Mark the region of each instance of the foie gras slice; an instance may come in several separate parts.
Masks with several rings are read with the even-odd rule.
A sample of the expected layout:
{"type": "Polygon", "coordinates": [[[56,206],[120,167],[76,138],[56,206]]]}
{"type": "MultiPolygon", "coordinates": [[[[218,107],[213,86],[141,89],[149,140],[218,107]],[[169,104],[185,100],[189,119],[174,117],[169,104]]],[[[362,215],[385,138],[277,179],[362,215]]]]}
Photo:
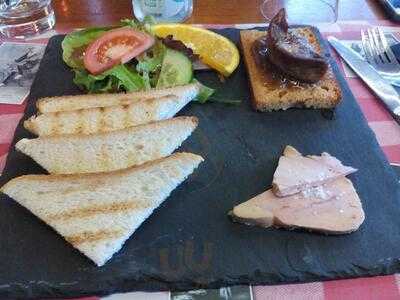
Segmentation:
{"type": "Polygon", "coordinates": [[[295,195],[284,197],[279,197],[275,196],[271,189],[249,200],[234,207],[230,214],[234,220],[245,224],[266,227],[274,226],[292,229],[297,228],[302,228],[314,231],[330,234],[343,234],[352,232],[358,229],[363,222],[365,217],[361,202],[355,189],[351,181],[344,177],[325,184],[324,185],[309,189],[295,195]]]}
{"type": "Polygon", "coordinates": [[[304,156],[291,146],[286,146],[282,155],[279,160],[278,166],[273,177],[272,187],[273,191],[277,196],[282,197],[295,194],[311,187],[315,187],[348,175],[357,171],[357,169],[343,165],[339,160],[327,153],[322,153],[321,156],[304,156]]]}

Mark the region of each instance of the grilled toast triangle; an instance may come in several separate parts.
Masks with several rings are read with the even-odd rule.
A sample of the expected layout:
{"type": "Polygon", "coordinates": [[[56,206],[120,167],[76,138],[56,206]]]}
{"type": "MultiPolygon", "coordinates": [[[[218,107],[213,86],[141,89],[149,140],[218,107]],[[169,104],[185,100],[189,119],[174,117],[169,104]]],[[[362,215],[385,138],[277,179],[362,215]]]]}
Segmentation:
{"type": "Polygon", "coordinates": [[[119,105],[127,105],[136,101],[155,98],[158,98],[170,95],[187,98],[193,98],[198,94],[200,89],[199,84],[195,83],[182,86],[178,86],[170,88],[160,89],[153,89],[146,91],[133,92],[127,93],[105,94],[97,94],[77,95],[50,97],[42,98],[38,100],[36,104],[39,113],[48,113],[53,112],[68,111],[98,107],[103,107],[119,105]]]}
{"type": "Polygon", "coordinates": [[[69,111],[49,113],[41,114],[30,118],[24,122],[24,127],[30,131],[40,136],[45,136],[65,134],[91,134],[101,132],[107,132],[171,118],[193,99],[196,94],[188,94],[179,96],[169,95],[158,98],[154,98],[135,101],[126,105],[119,105],[103,107],[98,107],[69,111]]]}
{"type": "Polygon", "coordinates": [[[28,139],[24,138],[17,142],[16,149],[31,157],[50,173],[59,174],[106,172],[138,165],[148,161],[168,156],[186,140],[198,125],[198,119],[194,117],[178,117],[170,119],[114,131],[87,135],[83,134],[50,136],[28,139]]]}
{"type": "Polygon", "coordinates": [[[146,163],[140,166],[112,172],[82,175],[26,175],[13,179],[3,186],[1,191],[12,198],[54,229],[76,248],[100,266],[106,262],[121,248],[124,243],[134,232],[169,195],[179,184],[185,180],[203,160],[200,156],[189,153],[176,153],[166,158],[146,163]]]}

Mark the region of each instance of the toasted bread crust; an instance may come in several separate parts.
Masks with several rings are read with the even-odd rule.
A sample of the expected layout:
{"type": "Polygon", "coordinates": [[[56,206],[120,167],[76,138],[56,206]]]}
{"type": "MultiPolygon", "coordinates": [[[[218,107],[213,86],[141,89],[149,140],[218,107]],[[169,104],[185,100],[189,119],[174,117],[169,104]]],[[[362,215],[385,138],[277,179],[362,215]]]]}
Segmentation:
{"type": "Polygon", "coordinates": [[[203,160],[200,156],[189,153],[176,153],[165,158],[149,162],[138,167],[125,169],[112,172],[87,175],[27,175],[15,178],[2,187],[1,191],[29,210],[35,215],[50,226],[76,248],[100,266],[110,259],[114,253],[118,251],[124,243],[181,182],[185,180],[203,160]]]}
{"type": "Polygon", "coordinates": [[[64,111],[41,114],[37,116],[33,116],[24,122],[24,127],[33,133],[40,136],[48,136],[68,134],[93,134],[101,132],[108,132],[159,121],[171,118],[194,97],[194,93],[192,97],[167,96],[136,101],[126,105],[118,105],[103,107],[97,107],[68,111],[64,111]]]}
{"type": "Polygon", "coordinates": [[[139,100],[158,98],[171,95],[181,95],[185,93],[198,93],[199,89],[199,85],[195,83],[164,89],[152,89],[147,91],[143,91],[126,93],[104,94],[71,95],[51,97],[40,98],[36,103],[37,108],[39,113],[47,113],[91,108],[98,107],[104,107],[118,105],[127,105],[139,100]]]}
{"type": "Polygon", "coordinates": [[[45,136],[34,139],[22,139],[15,145],[16,149],[31,157],[50,173],[65,174],[105,172],[125,168],[170,155],[193,131],[197,126],[199,120],[195,117],[178,117],[175,118],[113,131],[93,134],[78,134],[45,136]]]}
{"type": "Polygon", "coordinates": [[[120,177],[132,172],[138,172],[149,167],[157,164],[162,161],[172,160],[177,158],[179,159],[192,160],[201,162],[205,160],[199,155],[187,152],[176,152],[167,157],[149,161],[140,165],[128,167],[128,168],[105,172],[101,172],[86,174],[37,174],[23,175],[13,179],[8,182],[0,188],[0,192],[5,193],[7,189],[12,187],[14,184],[18,184],[20,180],[21,181],[30,180],[34,181],[42,179],[49,182],[59,182],[73,180],[87,180],[94,181],[90,179],[104,179],[108,180],[113,179],[117,179],[120,177]]]}
{"type": "Polygon", "coordinates": [[[146,126],[151,126],[155,129],[162,127],[165,124],[172,123],[176,121],[184,121],[192,123],[194,127],[197,127],[199,122],[197,117],[193,116],[180,116],[164,120],[151,122],[146,124],[141,124],[136,126],[132,126],[115,130],[111,132],[109,131],[99,132],[91,134],[78,133],[70,134],[62,134],[46,136],[42,136],[38,137],[43,141],[62,141],[67,138],[85,139],[89,138],[102,137],[106,137],[112,134],[116,135],[117,134],[122,134],[128,132],[131,134],[137,131],[146,126]]]}
{"type": "MultiPolygon", "coordinates": [[[[320,81],[314,84],[309,84],[301,89],[289,89],[282,87],[271,86],[264,82],[262,74],[265,71],[257,65],[252,52],[252,48],[254,41],[266,34],[264,31],[252,30],[244,30],[240,32],[241,44],[246,67],[249,77],[253,96],[251,100],[253,108],[260,111],[268,111],[284,109],[301,106],[316,108],[334,108],[341,100],[341,89],[336,79],[331,66],[329,66],[328,71],[320,81]]],[[[314,33],[310,27],[297,28],[302,35],[306,36],[317,52],[321,54],[321,47],[314,33]]]]}

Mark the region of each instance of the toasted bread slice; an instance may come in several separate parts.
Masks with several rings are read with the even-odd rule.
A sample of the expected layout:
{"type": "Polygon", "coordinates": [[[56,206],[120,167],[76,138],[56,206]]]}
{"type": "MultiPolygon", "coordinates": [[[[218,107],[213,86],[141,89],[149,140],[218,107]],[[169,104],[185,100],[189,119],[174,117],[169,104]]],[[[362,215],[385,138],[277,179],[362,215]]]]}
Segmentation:
{"type": "Polygon", "coordinates": [[[163,89],[154,89],[146,91],[112,94],[92,94],[68,96],[48,97],[40,99],[37,101],[36,105],[40,113],[45,113],[76,110],[98,107],[103,107],[119,105],[128,105],[135,101],[162,97],[167,96],[173,96],[193,99],[199,93],[199,85],[195,83],[186,85],[163,89]]]}
{"type": "Polygon", "coordinates": [[[273,226],[292,229],[299,228],[330,234],[343,234],[352,232],[358,229],[363,222],[365,217],[361,202],[355,189],[351,181],[344,177],[327,183],[323,186],[319,186],[297,194],[285,197],[277,197],[271,189],[249,200],[234,207],[233,211],[230,213],[234,220],[246,224],[267,227],[273,226]]]}
{"type": "Polygon", "coordinates": [[[112,172],[86,175],[28,175],[15,178],[2,187],[1,191],[15,200],[53,228],[76,248],[100,266],[109,260],[121,248],[124,243],[135,231],[169,195],[203,160],[200,156],[188,153],[176,153],[166,158],[150,162],[140,166],[112,172]]]}
{"type": "Polygon", "coordinates": [[[120,105],[104,107],[99,107],[61,112],[41,114],[30,118],[24,122],[24,127],[30,131],[40,136],[44,136],[64,134],[76,134],[80,133],[87,134],[112,131],[142,124],[171,118],[187,104],[195,97],[195,93],[178,96],[167,96],[136,101],[126,105],[120,105]]]}
{"type": "MultiPolygon", "coordinates": [[[[265,35],[266,31],[250,30],[242,30],[240,34],[242,48],[245,63],[249,77],[253,95],[252,102],[254,109],[261,111],[284,110],[293,107],[326,108],[334,108],[341,100],[341,89],[336,79],[331,66],[329,66],[328,71],[321,80],[313,84],[302,84],[301,88],[294,87],[290,88],[283,85],[272,85],[265,81],[263,72],[266,71],[256,63],[252,48],[254,42],[265,35]]],[[[318,53],[321,53],[321,47],[314,33],[310,27],[303,27],[295,29],[301,34],[306,37],[318,53]]]]}
{"type": "Polygon", "coordinates": [[[179,117],[175,118],[105,133],[99,133],[91,135],[64,135],[41,137],[34,139],[23,139],[16,143],[16,149],[31,157],[50,173],[61,174],[104,172],[125,168],[170,155],[192,132],[197,127],[198,121],[196,117],[179,117]]]}

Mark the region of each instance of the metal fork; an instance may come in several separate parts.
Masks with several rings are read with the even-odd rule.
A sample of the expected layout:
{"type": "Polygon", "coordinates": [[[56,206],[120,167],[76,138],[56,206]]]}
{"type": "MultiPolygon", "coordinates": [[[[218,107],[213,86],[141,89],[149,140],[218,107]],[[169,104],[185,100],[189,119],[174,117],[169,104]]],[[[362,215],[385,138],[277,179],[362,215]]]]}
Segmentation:
{"type": "Polygon", "coordinates": [[[381,76],[390,82],[394,86],[400,87],[400,65],[391,49],[383,32],[381,28],[376,27],[368,30],[366,32],[362,30],[361,31],[362,44],[367,61],[374,67],[381,76]]]}

